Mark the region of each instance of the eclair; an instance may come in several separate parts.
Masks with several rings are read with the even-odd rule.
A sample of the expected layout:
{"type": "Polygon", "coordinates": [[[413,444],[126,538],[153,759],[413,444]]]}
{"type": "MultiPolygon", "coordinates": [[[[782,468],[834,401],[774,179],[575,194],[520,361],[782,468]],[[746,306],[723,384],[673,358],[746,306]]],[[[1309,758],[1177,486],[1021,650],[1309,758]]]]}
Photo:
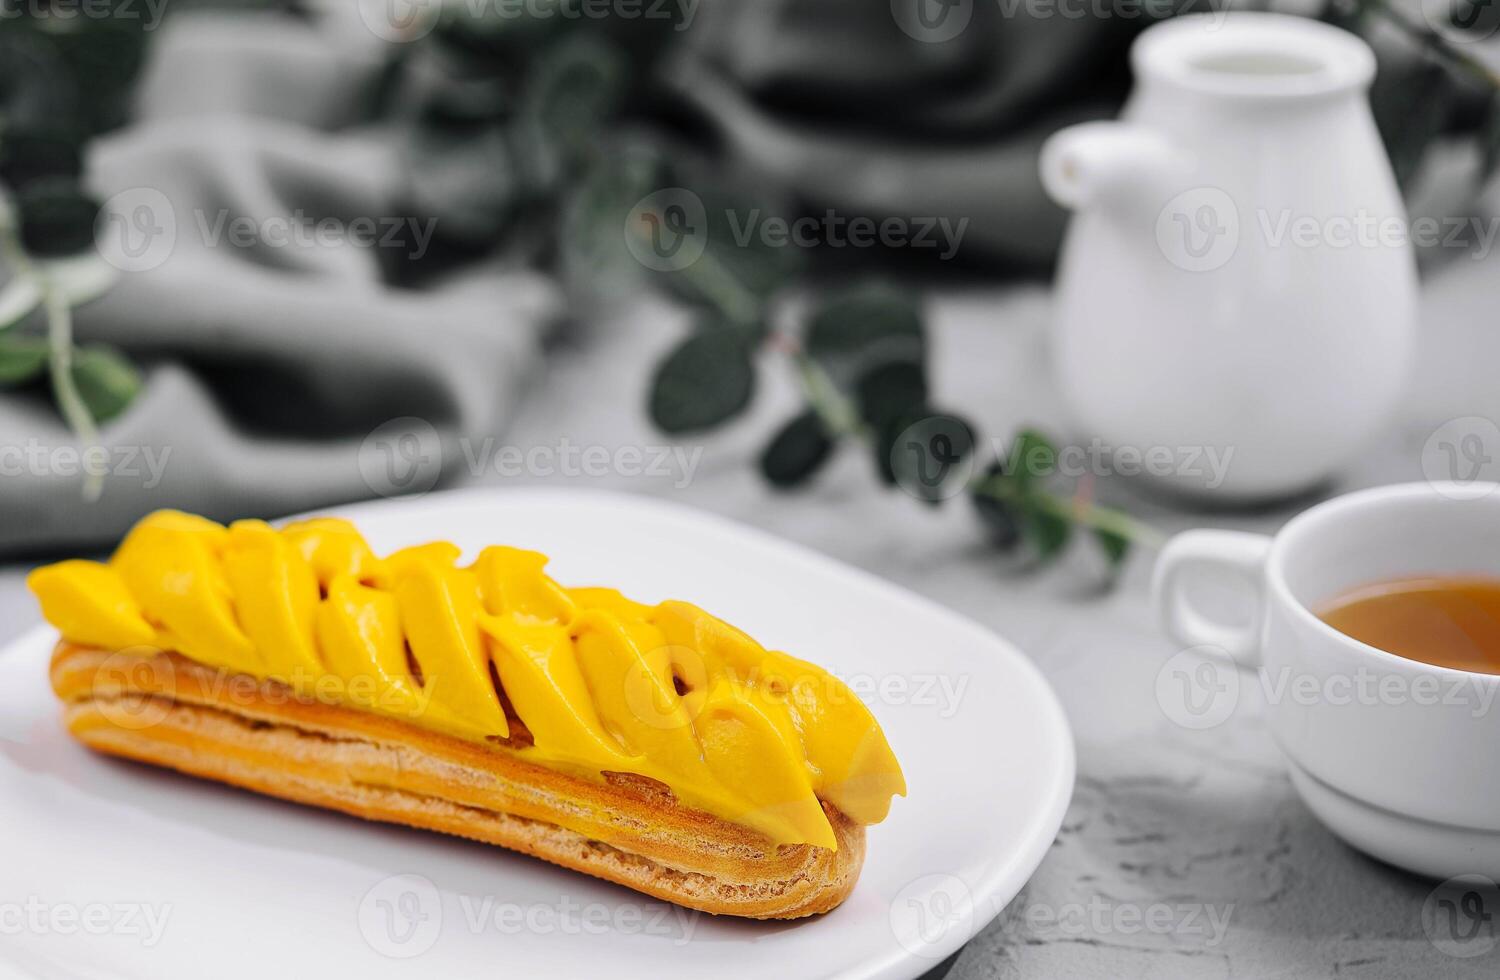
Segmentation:
{"type": "Polygon", "coordinates": [[[830,672],[772,649],[685,601],[643,605],[607,588],[564,588],[545,574],[546,556],[517,548],[490,546],[465,565],[457,545],[436,541],[377,557],[353,524],[321,517],[276,528],[258,520],[221,524],[184,513],[162,510],[141,520],[107,563],[73,560],[36,569],[27,581],[60,636],[50,667],[68,731],[90,748],[292,801],[495,844],[703,912],[759,918],[794,918],[830,911],[851,893],[863,864],[866,826],[882,821],[906,782],[882,730],[859,698],[830,672]]]}

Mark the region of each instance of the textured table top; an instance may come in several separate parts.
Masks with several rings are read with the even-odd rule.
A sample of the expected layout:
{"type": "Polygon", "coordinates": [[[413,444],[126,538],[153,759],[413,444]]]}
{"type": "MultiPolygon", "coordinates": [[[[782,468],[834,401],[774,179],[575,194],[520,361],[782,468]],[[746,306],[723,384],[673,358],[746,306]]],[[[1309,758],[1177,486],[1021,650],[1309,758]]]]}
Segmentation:
{"type": "MultiPolygon", "coordinates": [[[[1259,685],[1244,684],[1232,718],[1199,732],[1175,725],[1156,699],[1156,674],[1177,650],[1157,632],[1147,600],[1151,554],[1135,554],[1115,590],[1103,591],[1085,548],[1039,574],[1020,571],[984,548],[966,505],[930,509],[875,484],[866,457],[848,448],[810,488],[789,495],[770,492],[753,472],[753,458],[772,428],[793,411],[792,379],[770,364],[750,417],[686,449],[703,451],[694,470],[674,462],[656,476],[548,474],[480,478],[509,484],[557,482],[665,496],[767,529],[885,577],[984,623],[1022,648],[1045,672],[1069,713],[1078,746],[1077,789],[1057,842],[1024,892],[959,953],[948,975],[958,980],[1017,975],[1040,977],[1496,976],[1500,949],[1465,958],[1445,952],[1423,932],[1421,911],[1434,885],[1354,853],[1324,830],[1294,794],[1263,720],[1259,685]]],[[[1425,289],[1420,360],[1405,408],[1364,457],[1328,492],[1423,478],[1422,447],[1439,424],[1465,415],[1500,419],[1500,331],[1493,330],[1495,263],[1463,260],[1437,271],[1425,289]]],[[[947,294],[932,303],[936,385],[944,403],[961,408],[989,434],[1005,435],[1024,422],[1058,427],[1062,416],[1046,372],[1047,290],[1039,285],[947,294]]],[[[553,449],[663,445],[642,417],[643,386],[653,359],[684,326],[680,314],[645,309],[561,346],[500,444],[553,449]]],[[[1128,485],[1129,507],[1165,531],[1205,525],[1272,531],[1308,500],[1257,513],[1187,513],[1128,485]]],[[[8,640],[39,620],[21,585],[24,566],[0,568],[0,629],[8,640]]],[[[1026,748],[996,744],[985,749],[997,757],[1026,748]]]]}

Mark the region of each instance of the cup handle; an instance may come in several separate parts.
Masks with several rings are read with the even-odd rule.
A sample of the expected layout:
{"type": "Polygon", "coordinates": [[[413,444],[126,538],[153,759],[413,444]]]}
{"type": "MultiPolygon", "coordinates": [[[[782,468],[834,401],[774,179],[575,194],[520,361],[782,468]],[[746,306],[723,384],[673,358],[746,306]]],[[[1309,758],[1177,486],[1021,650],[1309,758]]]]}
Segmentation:
{"type": "Polygon", "coordinates": [[[1273,539],[1261,534],[1221,530],[1193,530],[1175,535],[1163,549],[1155,568],[1153,584],[1154,603],[1166,633],[1185,647],[1218,647],[1239,664],[1257,668],[1260,663],[1259,635],[1265,598],[1264,567],[1273,539]],[[1256,609],[1247,625],[1232,625],[1216,621],[1202,614],[1188,601],[1183,587],[1186,575],[1205,566],[1226,568],[1240,575],[1254,592],[1256,609]]]}

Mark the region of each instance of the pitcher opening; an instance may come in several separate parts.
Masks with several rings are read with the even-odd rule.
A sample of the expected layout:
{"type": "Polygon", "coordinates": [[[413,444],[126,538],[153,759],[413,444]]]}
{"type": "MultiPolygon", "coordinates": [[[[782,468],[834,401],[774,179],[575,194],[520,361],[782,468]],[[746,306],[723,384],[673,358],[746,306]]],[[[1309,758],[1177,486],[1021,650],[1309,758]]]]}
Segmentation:
{"type": "Polygon", "coordinates": [[[1192,62],[1192,67],[1199,71],[1235,75],[1268,76],[1313,74],[1326,70],[1326,65],[1320,61],[1309,58],[1269,51],[1244,50],[1212,54],[1199,58],[1192,62]]]}
{"type": "Polygon", "coordinates": [[[1236,98],[1291,98],[1327,95],[1366,87],[1373,77],[1376,63],[1367,45],[1353,34],[1308,18],[1260,12],[1233,12],[1182,16],[1160,23],[1145,31],[1132,50],[1132,62],[1138,78],[1145,84],[1157,82],[1208,95],[1236,98]]]}

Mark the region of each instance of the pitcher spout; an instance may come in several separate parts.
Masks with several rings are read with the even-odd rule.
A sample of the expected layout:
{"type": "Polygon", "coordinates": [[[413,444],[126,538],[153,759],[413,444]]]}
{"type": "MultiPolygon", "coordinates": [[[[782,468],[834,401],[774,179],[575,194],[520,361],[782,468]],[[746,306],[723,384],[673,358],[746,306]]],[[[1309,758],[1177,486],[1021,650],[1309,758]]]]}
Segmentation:
{"type": "Polygon", "coordinates": [[[1150,129],[1128,123],[1102,121],[1078,124],[1057,132],[1046,141],[1041,151],[1040,172],[1044,188],[1056,203],[1073,211],[1099,207],[1125,207],[1150,201],[1159,202],[1182,188],[1191,166],[1189,155],[1150,129]]]}

